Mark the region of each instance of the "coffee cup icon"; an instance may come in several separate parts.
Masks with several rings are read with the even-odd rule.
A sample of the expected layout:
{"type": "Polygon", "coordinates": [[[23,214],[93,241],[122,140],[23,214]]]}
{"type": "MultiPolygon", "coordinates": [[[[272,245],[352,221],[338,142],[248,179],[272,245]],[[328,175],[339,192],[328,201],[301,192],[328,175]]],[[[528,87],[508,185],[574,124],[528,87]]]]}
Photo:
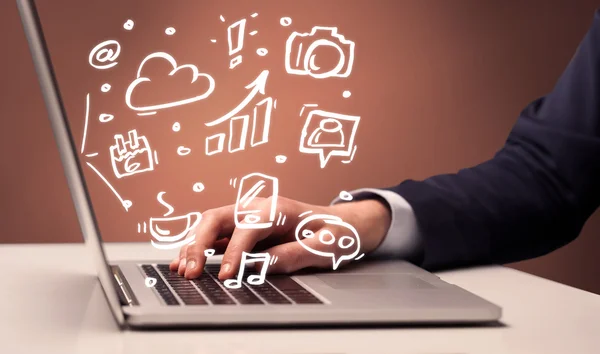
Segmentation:
{"type": "Polygon", "coordinates": [[[188,214],[170,217],[151,217],[149,220],[149,225],[150,233],[154,239],[160,242],[167,243],[177,242],[185,237],[189,231],[195,228],[201,220],[201,212],[190,212],[188,214]]]}

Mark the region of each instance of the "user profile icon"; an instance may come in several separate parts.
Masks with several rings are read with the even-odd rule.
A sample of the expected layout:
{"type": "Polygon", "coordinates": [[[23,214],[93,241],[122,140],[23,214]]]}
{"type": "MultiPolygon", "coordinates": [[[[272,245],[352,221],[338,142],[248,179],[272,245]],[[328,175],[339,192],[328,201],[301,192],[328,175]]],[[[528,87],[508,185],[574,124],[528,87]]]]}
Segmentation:
{"type": "Polygon", "coordinates": [[[332,156],[337,156],[349,158],[341,162],[346,163],[352,162],[357,147],[355,143],[355,139],[360,117],[331,112],[316,109],[309,112],[304,126],[302,131],[299,151],[308,154],[317,154],[320,158],[320,167],[324,168],[327,164],[332,156]]]}

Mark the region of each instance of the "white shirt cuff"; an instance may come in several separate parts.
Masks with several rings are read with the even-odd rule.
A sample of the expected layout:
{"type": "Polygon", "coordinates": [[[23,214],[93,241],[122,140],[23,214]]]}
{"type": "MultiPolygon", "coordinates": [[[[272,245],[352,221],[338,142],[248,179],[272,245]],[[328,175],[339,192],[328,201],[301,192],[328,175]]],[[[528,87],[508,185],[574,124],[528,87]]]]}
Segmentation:
{"type": "MultiPolygon", "coordinates": [[[[375,257],[410,258],[418,251],[420,237],[416,218],[411,206],[405,199],[395,192],[386,190],[367,188],[363,188],[348,192],[353,196],[353,200],[360,200],[369,199],[369,196],[375,195],[384,199],[389,205],[391,212],[391,223],[387,233],[380,245],[370,255],[375,257]]],[[[335,204],[347,201],[337,197],[331,204],[335,204]]]]}

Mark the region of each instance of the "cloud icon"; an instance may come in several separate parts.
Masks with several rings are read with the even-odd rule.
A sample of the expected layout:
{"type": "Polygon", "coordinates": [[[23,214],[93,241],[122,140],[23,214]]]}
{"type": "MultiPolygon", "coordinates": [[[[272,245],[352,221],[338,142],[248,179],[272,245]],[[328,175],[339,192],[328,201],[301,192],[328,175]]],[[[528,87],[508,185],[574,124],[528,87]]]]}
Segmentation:
{"type": "Polygon", "coordinates": [[[199,73],[198,68],[194,65],[190,64],[178,65],[173,57],[167,53],[163,52],[156,52],[147,56],[141,63],[138,69],[136,79],[128,86],[126,93],[126,105],[133,110],[140,112],[138,115],[146,115],[155,114],[157,110],[183,105],[202,100],[211,95],[215,87],[215,81],[209,74],[203,73],[199,73]],[[195,83],[199,77],[203,77],[208,80],[209,86],[207,90],[202,94],[193,96],[189,98],[176,101],[144,106],[135,106],[132,102],[131,97],[135,89],[142,83],[149,83],[152,81],[150,78],[142,76],[142,71],[146,63],[152,60],[167,60],[173,69],[167,75],[172,76],[183,69],[190,69],[192,76],[190,84],[195,83]]]}

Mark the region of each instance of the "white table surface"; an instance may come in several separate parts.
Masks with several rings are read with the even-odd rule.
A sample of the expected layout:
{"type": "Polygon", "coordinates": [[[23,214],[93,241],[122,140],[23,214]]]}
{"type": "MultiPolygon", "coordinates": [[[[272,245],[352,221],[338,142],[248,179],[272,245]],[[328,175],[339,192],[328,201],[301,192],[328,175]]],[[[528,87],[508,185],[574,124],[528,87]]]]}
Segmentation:
{"type": "MultiPolygon", "coordinates": [[[[0,287],[0,353],[37,353],[50,354],[89,353],[165,353],[182,354],[227,353],[278,354],[410,353],[448,354],[453,353],[522,353],[535,354],[600,353],[600,296],[508,268],[497,266],[438,273],[442,279],[462,287],[503,307],[503,325],[494,327],[351,329],[297,330],[234,330],[120,331],[115,324],[96,277],[90,258],[81,244],[61,245],[0,245],[1,282],[0,287]]],[[[156,250],[147,244],[126,244],[106,244],[109,259],[162,259],[166,252],[156,250]]],[[[168,258],[176,253],[168,253],[168,258]]]]}

